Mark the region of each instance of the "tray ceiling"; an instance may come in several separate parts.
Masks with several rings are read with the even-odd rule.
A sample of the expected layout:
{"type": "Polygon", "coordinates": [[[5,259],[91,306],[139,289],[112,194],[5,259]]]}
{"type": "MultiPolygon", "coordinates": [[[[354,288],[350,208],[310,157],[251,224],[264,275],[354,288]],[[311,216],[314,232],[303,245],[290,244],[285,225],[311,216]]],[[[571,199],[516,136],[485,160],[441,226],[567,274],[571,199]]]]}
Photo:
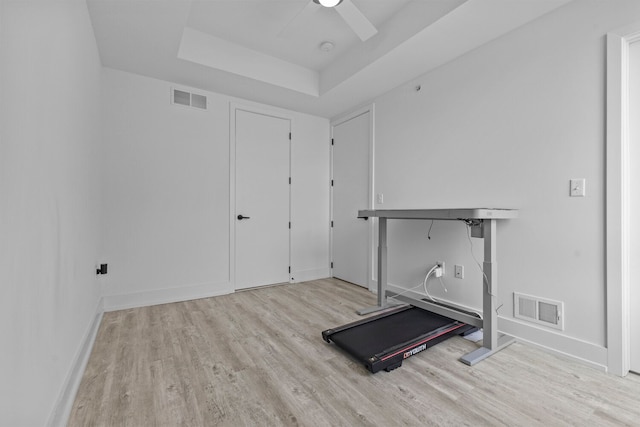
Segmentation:
{"type": "Polygon", "coordinates": [[[379,31],[363,43],[335,9],[307,6],[308,0],[87,0],[102,62],[105,66],[185,85],[308,113],[330,117],[369,100],[524,24],[564,4],[569,0],[350,0],[379,31]],[[325,41],[335,46],[328,52],[319,47],[325,41]]]}

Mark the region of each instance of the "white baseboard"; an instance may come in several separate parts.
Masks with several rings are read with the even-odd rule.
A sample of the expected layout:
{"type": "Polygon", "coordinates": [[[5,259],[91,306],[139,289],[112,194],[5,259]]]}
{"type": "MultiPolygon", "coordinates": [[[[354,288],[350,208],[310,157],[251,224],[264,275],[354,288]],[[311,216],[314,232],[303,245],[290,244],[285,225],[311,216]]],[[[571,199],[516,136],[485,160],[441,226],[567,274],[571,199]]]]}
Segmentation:
{"type": "Polygon", "coordinates": [[[565,335],[554,330],[548,330],[536,325],[531,325],[513,318],[498,317],[498,328],[500,332],[514,337],[519,341],[529,344],[559,355],[575,359],[602,371],[607,371],[607,349],[602,346],[565,335]]]}
{"type": "Polygon", "coordinates": [[[48,419],[47,426],[53,427],[66,426],[70,415],[75,398],[93,347],[104,312],[103,300],[101,297],[98,303],[93,321],[85,333],[84,337],[73,361],[72,367],[67,376],[53,410],[48,419]]]}
{"type": "MultiPolygon", "coordinates": [[[[565,335],[555,330],[549,330],[543,327],[531,324],[512,318],[503,317],[499,316],[498,323],[498,328],[499,332],[515,337],[519,341],[558,355],[571,358],[586,364],[592,367],[606,372],[608,368],[608,355],[607,348],[602,346],[565,335]]],[[[372,281],[373,292],[377,294],[377,282],[372,281]]],[[[470,312],[476,310],[469,308],[470,312]]]]}
{"type": "Polygon", "coordinates": [[[125,309],[155,305],[178,302],[224,295],[235,292],[231,283],[226,282],[224,283],[207,283],[171,288],[154,290],[129,294],[107,295],[104,296],[104,311],[108,312],[125,309]]]}
{"type": "Polygon", "coordinates": [[[325,268],[321,269],[317,269],[301,270],[292,271],[290,276],[295,279],[290,282],[295,283],[316,280],[326,278],[331,276],[330,268],[325,268]]]}

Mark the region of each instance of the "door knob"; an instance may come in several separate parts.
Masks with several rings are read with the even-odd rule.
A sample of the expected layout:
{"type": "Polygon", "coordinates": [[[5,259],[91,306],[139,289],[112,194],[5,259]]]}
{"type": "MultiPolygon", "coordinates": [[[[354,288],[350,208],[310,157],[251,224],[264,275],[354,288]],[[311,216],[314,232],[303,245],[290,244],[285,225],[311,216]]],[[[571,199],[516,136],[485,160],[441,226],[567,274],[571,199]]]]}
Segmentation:
{"type": "Polygon", "coordinates": [[[240,220],[246,219],[250,219],[250,217],[246,216],[244,216],[241,214],[237,216],[237,219],[240,220]]]}

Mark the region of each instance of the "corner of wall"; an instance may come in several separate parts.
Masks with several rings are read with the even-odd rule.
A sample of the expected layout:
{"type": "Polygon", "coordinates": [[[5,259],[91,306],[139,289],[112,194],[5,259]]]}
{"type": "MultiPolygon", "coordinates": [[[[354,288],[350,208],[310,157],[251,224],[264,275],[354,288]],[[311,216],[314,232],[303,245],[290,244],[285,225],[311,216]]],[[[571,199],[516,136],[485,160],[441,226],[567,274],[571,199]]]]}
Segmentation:
{"type": "Polygon", "coordinates": [[[73,404],[94,345],[104,312],[104,298],[100,297],[96,306],[94,318],[92,323],[86,331],[74,358],[69,372],[64,382],[53,410],[48,419],[47,426],[53,427],[66,425],[70,416],[73,404]]]}

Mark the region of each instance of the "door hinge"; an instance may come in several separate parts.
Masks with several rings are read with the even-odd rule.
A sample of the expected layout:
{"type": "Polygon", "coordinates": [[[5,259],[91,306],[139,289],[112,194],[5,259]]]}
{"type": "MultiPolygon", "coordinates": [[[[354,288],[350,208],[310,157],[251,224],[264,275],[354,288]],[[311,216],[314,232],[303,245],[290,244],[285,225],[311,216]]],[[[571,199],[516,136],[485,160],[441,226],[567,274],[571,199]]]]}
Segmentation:
{"type": "Polygon", "coordinates": [[[334,263],[332,262],[331,261],[330,268],[333,268],[334,267],[334,263]]]}
{"type": "Polygon", "coordinates": [[[288,223],[289,229],[291,229],[291,222],[288,223]]]}
{"type": "Polygon", "coordinates": [[[331,226],[333,229],[334,225],[334,221],[331,221],[331,226]]]}
{"type": "Polygon", "coordinates": [[[334,181],[332,178],[331,183],[332,188],[334,185],[334,181]]]}
{"type": "Polygon", "coordinates": [[[289,184],[290,185],[292,181],[290,176],[288,180],[289,184]]]}
{"type": "Polygon", "coordinates": [[[332,137],[331,142],[332,147],[334,144],[334,140],[332,137]]]}
{"type": "Polygon", "coordinates": [[[289,132],[289,140],[292,140],[292,134],[293,133],[289,132]]]}
{"type": "Polygon", "coordinates": [[[290,274],[291,272],[291,268],[289,265],[288,270],[290,274]]]}

